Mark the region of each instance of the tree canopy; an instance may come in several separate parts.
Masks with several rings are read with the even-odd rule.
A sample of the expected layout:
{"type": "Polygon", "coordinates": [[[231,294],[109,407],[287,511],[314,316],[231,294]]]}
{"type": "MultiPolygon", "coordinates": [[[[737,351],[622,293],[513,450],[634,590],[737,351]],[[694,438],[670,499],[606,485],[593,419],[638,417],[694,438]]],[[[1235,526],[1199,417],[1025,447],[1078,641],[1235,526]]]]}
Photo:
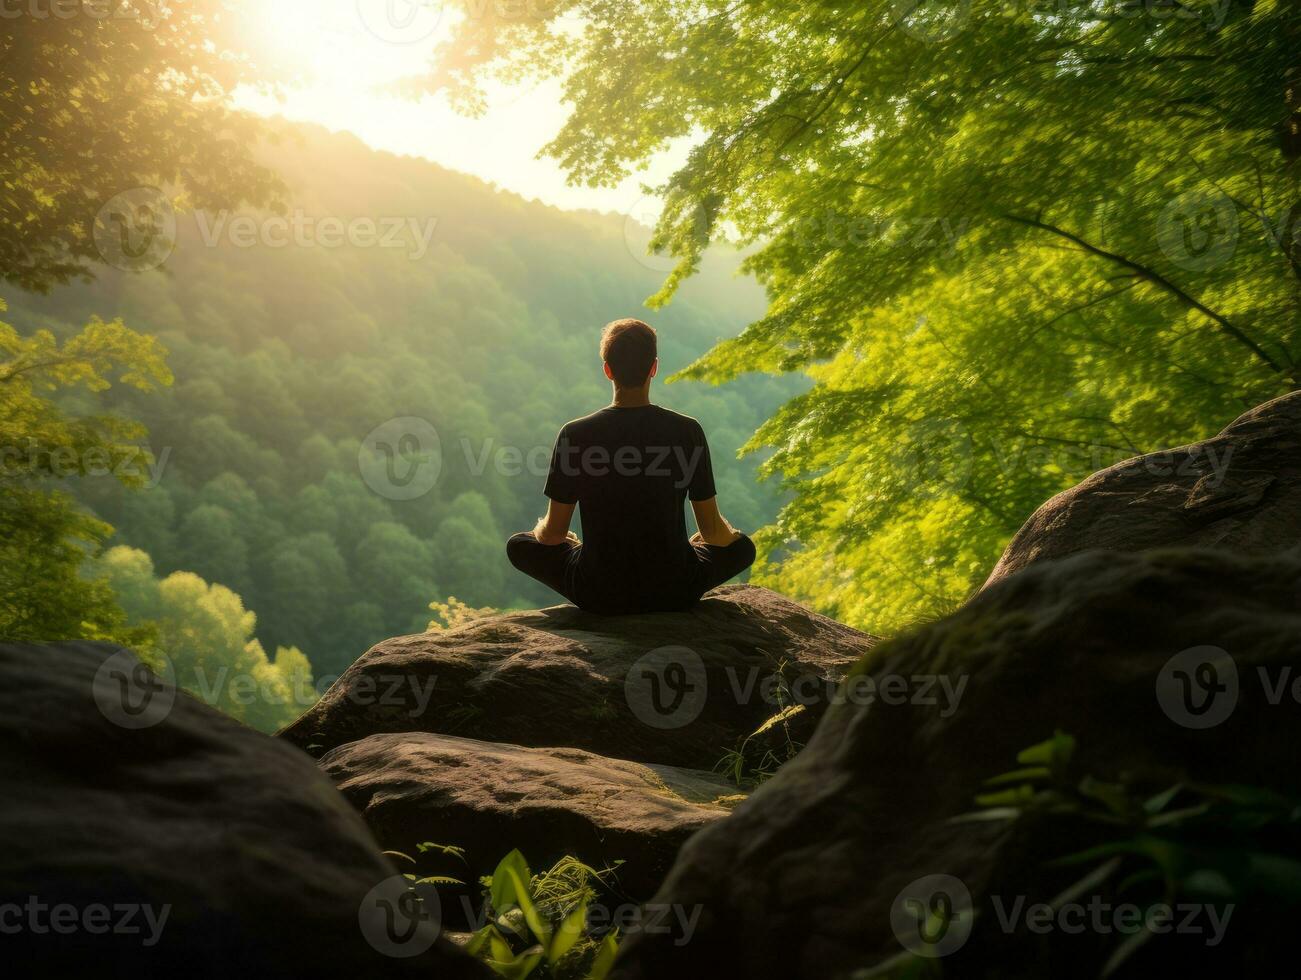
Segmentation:
{"type": "Polygon", "coordinates": [[[244,201],[266,205],[279,187],[273,173],[255,162],[250,151],[262,126],[257,118],[231,110],[227,97],[240,84],[267,85],[289,76],[276,65],[256,58],[236,11],[243,0],[113,0],[60,0],[56,8],[9,11],[0,21],[0,243],[0,278],[24,289],[47,291],[51,286],[90,275],[93,264],[117,259],[113,236],[130,233],[119,225],[138,218],[161,223],[178,209],[235,207],[244,201]]]}
{"type": "Polygon", "coordinates": [[[1040,502],[1102,464],[1212,432],[1246,407],[1296,386],[1301,375],[1301,197],[1298,186],[1301,145],[1301,11],[1277,0],[864,2],[561,0],[522,18],[465,17],[417,91],[445,89],[470,109],[485,75],[560,74],[573,114],[547,149],[578,181],[611,185],[676,139],[691,143],[689,158],[660,190],[667,202],[653,245],[679,258],[655,300],[664,303],[695,269],[708,241],[725,234],[753,249],[748,265],[769,290],[770,308],[739,337],[721,344],[680,375],[722,382],[748,371],[806,371],[817,383],[763,426],[750,446],[775,449],[765,469],[782,477],[796,495],[765,539],[760,578],[858,624],[885,631],[953,607],[980,582],[1010,534],[1040,502]]]}

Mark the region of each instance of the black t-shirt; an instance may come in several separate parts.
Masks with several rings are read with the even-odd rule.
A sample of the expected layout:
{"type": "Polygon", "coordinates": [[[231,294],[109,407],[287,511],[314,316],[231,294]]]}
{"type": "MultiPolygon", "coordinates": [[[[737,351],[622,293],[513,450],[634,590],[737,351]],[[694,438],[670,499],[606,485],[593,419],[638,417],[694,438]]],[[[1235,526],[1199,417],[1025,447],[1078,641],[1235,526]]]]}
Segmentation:
{"type": "Polygon", "coordinates": [[[544,492],[550,499],[579,506],[583,544],[568,575],[593,606],[615,611],[641,607],[650,598],[671,601],[679,592],[688,593],[697,560],[686,531],[685,500],[704,501],[716,495],[709,450],[703,429],[695,419],[652,405],[632,407],[608,407],[564,425],[557,439],[544,492]]]}

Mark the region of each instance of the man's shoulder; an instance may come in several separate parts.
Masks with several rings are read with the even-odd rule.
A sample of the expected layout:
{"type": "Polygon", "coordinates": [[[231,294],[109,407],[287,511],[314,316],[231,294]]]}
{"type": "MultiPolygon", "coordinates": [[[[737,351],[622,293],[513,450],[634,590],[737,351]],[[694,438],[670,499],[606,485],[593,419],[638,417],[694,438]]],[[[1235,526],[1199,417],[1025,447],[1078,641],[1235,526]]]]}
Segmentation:
{"type": "Polygon", "coordinates": [[[695,418],[672,410],[661,406],[654,406],[664,416],[685,427],[696,429],[702,429],[700,422],[695,418]]]}
{"type": "Polygon", "coordinates": [[[640,409],[617,409],[607,406],[581,417],[570,420],[560,428],[559,438],[566,440],[580,440],[585,436],[593,436],[606,433],[624,426],[643,426],[648,419],[641,412],[647,412],[661,431],[667,428],[686,434],[703,436],[703,427],[695,418],[658,405],[650,405],[640,409]]]}

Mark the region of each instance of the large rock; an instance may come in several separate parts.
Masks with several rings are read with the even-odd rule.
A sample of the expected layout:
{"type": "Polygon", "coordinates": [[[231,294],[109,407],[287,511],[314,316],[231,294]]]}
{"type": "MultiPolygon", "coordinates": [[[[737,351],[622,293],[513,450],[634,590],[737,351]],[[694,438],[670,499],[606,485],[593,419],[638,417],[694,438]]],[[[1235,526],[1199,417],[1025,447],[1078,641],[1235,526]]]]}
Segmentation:
{"type": "MultiPolygon", "coordinates": [[[[1150,777],[1157,787],[1181,781],[1259,785],[1295,793],[1301,786],[1294,748],[1301,740],[1301,714],[1291,682],[1301,645],[1301,555],[1245,557],[1208,549],[1127,554],[1089,553],[1034,566],[986,591],[946,620],[880,646],[845,684],[846,700],[830,709],[808,747],[727,818],[690,839],[654,901],[702,911],[693,935],[631,935],[615,972],[622,980],[655,980],[673,976],[818,977],[836,980],[902,953],[891,923],[907,885],[934,874],[954,876],[968,888],[979,916],[970,942],[942,960],[944,976],[985,977],[1098,976],[1102,963],[1096,943],[1120,944],[1116,935],[1055,942],[1031,935],[1012,955],[995,955],[999,933],[989,894],[997,887],[1010,905],[1032,868],[1084,846],[1081,836],[1035,851],[1017,836],[1025,821],[952,824],[949,819],[972,810],[983,779],[1014,769],[1017,752],[1062,730],[1078,738],[1077,770],[1105,779],[1150,777]],[[1223,648],[1236,662],[1238,696],[1214,694],[1214,716],[1195,715],[1180,701],[1178,678],[1197,675],[1208,645],[1223,648]],[[930,703],[936,677],[962,696],[930,703]],[[881,696],[869,703],[866,677],[881,696]]],[[[1228,960],[1226,975],[1274,975],[1243,968],[1253,955],[1257,965],[1287,953],[1288,925],[1245,909],[1231,924],[1225,944],[1209,949],[1199,937],[1159,937],[1139,953],[1140,975],[1157,975],[1153,959],[1178,974],[1203,975],[1228,960]]],[[[1211,679],[1229,684],[1223,663],[1211,679]]],[[[1083,867],[1056,872],[1079,878],[1083,867]]]]}
{"type": "Polygon", "coordinates": [[[1183,447],[1133,458],[1100,471],[1043,504],[1014,537],[986,582],[986,588],[1036,561],[1057,558],[1085,550],[1136,551],[1157,547],[1216,547],[1244,553],[1272,553],[1301,544],[1301,392],[1293,392],[1250,410],[1213,438],[1183,447]]]}
{"type": "Polygon", "coordinates": [[[331,750],[319,764],[360,812],[384,848],[414,854],[418,843],[431,840],[466,848],[469,882],[489,873],[510,848],[518,847],[536,867],[545,867],[567,854],[599,868],[623,860],[614,877],[618,887],[635,898],[648,898],[659,885],[683,842],[694,832],[724,817],[737,788],[712,773],[609,759],[576,749],[526,748],[423,733],[377,735],[331,750]]]}
{"type": "Polygon", "coordinates": [[[235,722],[144,672],[132,654],[105,645],[72,643],[48,646],[0,645],[0,776],[5,802],[0,811],[0,919],[5,967],[14,976],[267,976],[461,978],[488,974],[422,925],[402,944],[408,922],[399,918],[392,938],[385,931],[383,902],[401,899],[401,881],[354,810],[302,752],[235,722]]]}
{"type": "Polygon", "coordinates": [[[315,754],[378,733],[422,731],[532,747],[575,747],[633,761],[707,769],[778,710],[773,677],[782,671],[807,710],[793,719],[791,737],[800,742],[810,734],[838,677],[873,645],[873,638],[817,614],[768,590],[749,586],[728,586],[715,591],[688,612],[606,617],[565,606],[488,617],[454,630],[403,637],[382,642],[362,656],[283,737],[315,754]]]}

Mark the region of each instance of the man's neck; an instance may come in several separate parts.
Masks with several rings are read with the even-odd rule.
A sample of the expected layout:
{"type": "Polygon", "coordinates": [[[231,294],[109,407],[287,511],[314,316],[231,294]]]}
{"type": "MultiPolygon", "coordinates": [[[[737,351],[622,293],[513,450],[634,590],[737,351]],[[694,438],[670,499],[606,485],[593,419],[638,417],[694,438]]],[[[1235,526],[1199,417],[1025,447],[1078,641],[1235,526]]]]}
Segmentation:
{"type": "Polygon", "coordinates": [[[614,388],[612,403],[612,407],[640,407],[650,405],[649,386],[636,389],[626,389],[614,388]]]}

